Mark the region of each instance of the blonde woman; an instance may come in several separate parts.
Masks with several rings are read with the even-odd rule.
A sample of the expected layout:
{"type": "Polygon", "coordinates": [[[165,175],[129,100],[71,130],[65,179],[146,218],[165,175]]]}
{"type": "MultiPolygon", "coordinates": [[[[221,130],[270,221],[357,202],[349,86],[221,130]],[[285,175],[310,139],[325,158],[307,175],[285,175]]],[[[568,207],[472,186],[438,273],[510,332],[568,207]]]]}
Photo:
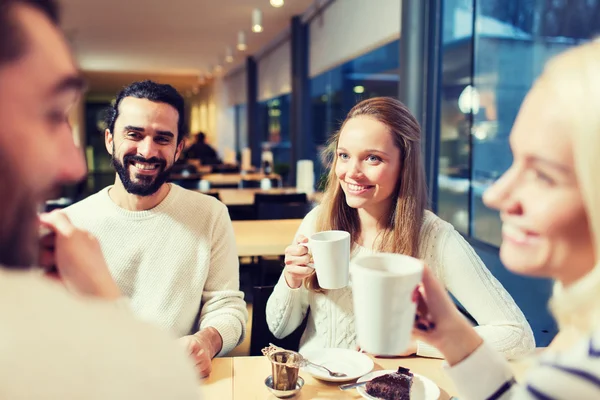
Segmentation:
{"type": "MultiPolygon", "coordinates": [[[[320,206],[309,213],[302,222],[296,241],[286,249],[284,272],[267,304],[267,321],[273,334],[279,338],[287,336],[299,326],[309,311],[307,326],[301,340],[301,350],[324,348],[357,348],[351,286],[342,289],[325,291],[320,288],[305,247],[298,245],[314,232],[334,229],[351,232],[352,256],[383,251],[421,257],[432,267],[435,274],[475,319],[479,325],[474,329],[495,349],[511,359],[528,353],[535,347],[532,331],[522,313],[508,293],[491,274],[474,251],[452,226],[426,210],[427,202],[423,169],[420,156],[420,127],[403,103],[391,98],[375,98],[361,102],[350,111],[339,132],[333,136],[329,149],[333,161],[324,198],[320,206]]],[[[431,346],[414,340],[405,355],[414,354],[431,357],[441,357],[441,353],[431,346]]]]}
{"type": "Polygon", "coordinates": [[[421,339],[437,347],[444,355],[449,365],[448,371],[460,392],[461,399],[507,398],[520,399],[600,399],[600,268],[598,261],[600,250],[600,186],[597,181],[600,168],[600,117],[597,110],[600,99],[600,42],[583,45],[558,56],[550,62],[524,101],[510,137],[514,160],[513,165],[485,195],[486,204],[500,210],[503,221],[503,240],[500,253],[503,262],[510,270],[525,275],[551,277],[556,280],[556,289],[550,305],[562,331],[577,331],[580,339],[570,344],[568,350],[547,350],[536,367],[529,372],[525,385],[517,385],[505,360],[482,341],[454,310],[450,299],[428,270],[424,277],[422,289],[428,301],[420,301],[419,322],[422,326],[434,321],[433,328],[426,332],[415,329],[415,334],[421,339]]]}

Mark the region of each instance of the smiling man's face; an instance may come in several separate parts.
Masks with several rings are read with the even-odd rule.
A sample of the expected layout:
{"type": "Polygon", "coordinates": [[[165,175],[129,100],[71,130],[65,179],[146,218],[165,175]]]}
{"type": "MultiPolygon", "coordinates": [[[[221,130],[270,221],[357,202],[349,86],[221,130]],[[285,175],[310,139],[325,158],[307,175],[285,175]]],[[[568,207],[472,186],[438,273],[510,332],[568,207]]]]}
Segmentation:
{"type": "Polygon", "coordinates": [[[128,193],[140,196],[150,196],[157,192],[167,180],[171,169],[181,150],[183,142],[177,144],[179,114],[174,107],[166,103],[131,97],[125,97],[119,105],[119,115],[115,122],[114,132],[106,131],[106,142],[107,150],[111,153],[118,176],[128,193]]]}

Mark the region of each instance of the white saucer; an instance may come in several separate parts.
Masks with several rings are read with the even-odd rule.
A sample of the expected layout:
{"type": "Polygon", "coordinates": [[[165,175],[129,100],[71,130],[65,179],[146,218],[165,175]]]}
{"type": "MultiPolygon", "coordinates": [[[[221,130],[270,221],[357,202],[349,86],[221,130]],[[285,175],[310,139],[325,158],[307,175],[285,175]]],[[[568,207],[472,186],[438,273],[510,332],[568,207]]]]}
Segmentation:
{"type": "MultiPolygon", "coordinates": [[[[421,375],[412,373],[414,374],[413,381],[411,388],[410,397],[411,400],[438,400],[440,396],[440,389],[433,381],[421,375]]],[[[396,370],[381,370],[379,371],[375,371],[364,376],[357,380],[357,383],[367,381],[379,376],[396,372],[396,370]]],[[[366,391],[366,386],[361,386],[356,389],[363,398],[374,400],[378,400],[378,398],[369,395],[366,391]]]]}
{"type": "Polygon", "coordinates": [[[356,379],[372,371],[374,364],[372,360],[365,354],[353,350],[332,348],[330,349],[323,349],[306,351],[300,352],[303,356],[313,363],[321,365],[335,372],[345,373],[348,377],[338,378],[332,377],[324,370],[310,366],[303,367],[301,370],[307,373],[318,379],[331,382],[344,382],[356,379]]]}

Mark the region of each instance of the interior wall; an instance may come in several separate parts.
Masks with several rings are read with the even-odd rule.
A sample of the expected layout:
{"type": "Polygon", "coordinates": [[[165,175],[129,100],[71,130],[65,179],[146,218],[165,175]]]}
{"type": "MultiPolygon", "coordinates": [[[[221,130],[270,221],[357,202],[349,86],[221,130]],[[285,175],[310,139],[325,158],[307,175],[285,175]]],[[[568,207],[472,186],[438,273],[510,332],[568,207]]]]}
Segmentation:
{"type": "Polygon", "coordinates": [[[400,37],[401,0],[377,0],[375,6],[375,1],[357,0],[334,1],[323,13],[311,21],[309,29],[310,38],[309,43],[309,76],[313,77],[380,46],[400,37]]]}

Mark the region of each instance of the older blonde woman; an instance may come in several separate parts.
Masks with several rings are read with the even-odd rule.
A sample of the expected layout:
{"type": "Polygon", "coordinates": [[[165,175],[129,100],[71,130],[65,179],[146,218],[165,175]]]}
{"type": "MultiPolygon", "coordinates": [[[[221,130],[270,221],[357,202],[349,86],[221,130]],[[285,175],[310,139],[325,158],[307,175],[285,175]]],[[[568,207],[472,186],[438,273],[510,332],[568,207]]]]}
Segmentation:
{"type": "Polygon", "coordinates": [[[428,269],[424,276],[421,297],[415,335],[440,350],[449,364],[448,371],[463,398],[468,399],[552,399],[600,399],[600,268],[598,261],[600,250],[600,186],[597,175],[600,171],[600,43],[593,42],[568,51],[551,61],[524,101],[510,138],[514,159],[513,165],[485,195],[484,200],[490,206],[500,210],[503,222],[503,240],[500,251],[502,261],[510,270],[524,275],[552,277],[556,280],[556,290],[550,304],[562,330],[577,331],[580,338],[566,349],[546,351],[537,366],[529,374],[525,384],[517,385],[505,360],[485,343],[454,309],[450,299],[428,269]]]}

